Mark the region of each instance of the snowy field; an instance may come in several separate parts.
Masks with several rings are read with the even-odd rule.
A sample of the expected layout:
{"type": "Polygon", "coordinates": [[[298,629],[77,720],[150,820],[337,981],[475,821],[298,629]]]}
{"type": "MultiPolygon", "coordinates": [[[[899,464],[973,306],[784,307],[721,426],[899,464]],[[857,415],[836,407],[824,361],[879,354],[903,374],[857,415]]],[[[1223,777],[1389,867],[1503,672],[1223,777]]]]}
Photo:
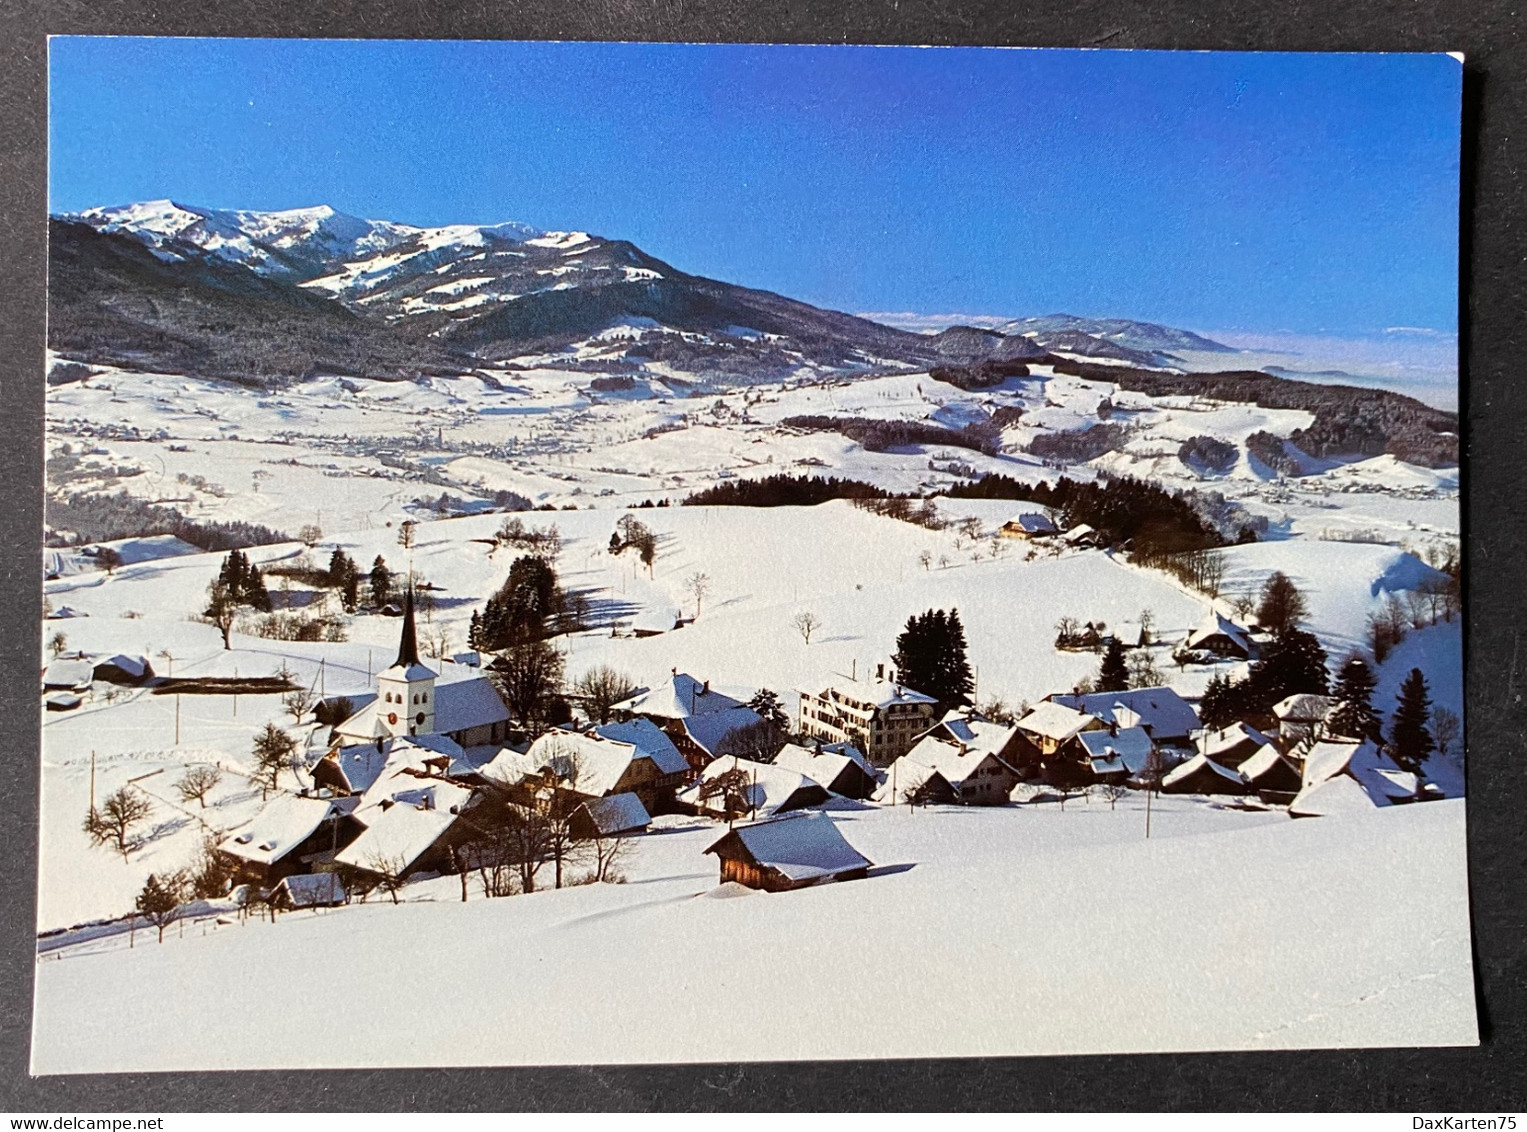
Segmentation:
{"type": "MultiPolygon", "coordinates": [[[[602,663],[651,686],[676,669],[729,688],[771,688],[794,714],[798,690],[887,661],[910,614],[956,606],[965,626],[978,695],[1018,708],[1096,674],[1098,656],[1053,648],[1057,620],[1095,621],[1131,641],[1150,611],[1161,673],[1190,700],[1236,664],[1174,666],[1171,645],[1280,569],[1307,595],[1309,625],[1335,661],[1363,642],[1367,617],[1436,578],[1425,552],[1459,536],[1458,473],[1378,459],[1309,461],[1303,476],[1281,480],[1247,457],[1207,479],[1176,456],[1185,439],[1293,432],[1309,414],[1139,394],[1046,371],[974,394],[907,372],[848,381],[805,372],[784,383],[692,392],[654,370],[628,392],[593,391],[588,374],[536,367],[393,383],[324,377],[266,395],[193,378],[108,371],[48,391],[50,473],[55,490],[130,494],[194,518],[324,530],[312,551],[293,541],[249,550],[256,565],[324,564],[337,546],[367,570],[375,556],[428,580],[433,604],[419,619],[420,643],[443,678],[463,675],[437,659],[466,649],[469,617],[505,579],[516,552],[490,549],[502,513],[439,518],[425,504],[448,492],[467,511],[506,491],[565,510],[520,513],[528,528],[558,527],[560,583],[586,598],[595,628],[558,638],[569,680],[602,663]],[[1263,542],[1227,548],[1220,601],[1099,550],[1049,549],[995,536],[1024,503],[946,499],[937,492],[984,471],[1033,482],[1114,472],[1219,492],[1268,523],[1263,542]],[[809,508],[634,507],[732,481],[782,473],[846,476],[935,498],[940,514],[980,528],[931,530],[835,502],[809,508]],[[840,435],[784,425],[805,414],[970,424],[1019,408],[996,456],[940,445],[871,452],[840,435]],[[1123,451],[1059,471],[1023,451],[1038,434],[1096,424],[1106,416],[1131,430],[1123,451]],[[617,519],[631,512],[658,536],[653,569],[607,551],[617,519]],[[698,572],[711,580],[701,608],[685,583],[698,572]],[[402,520],[419,520],[411,551],[397,542],[402,520]],[[820,621],[808,643],[793,623],[802,612],[820,621]]],[[[913,1056],[1462,1043],[1475,1041],[1465,882],[1462,754],[1427,767],[1449,801],[1350,819],[1289,820],[1281,810],[1225,809],[1198,798],[1158,801],[1147,842],[1140,798],[1043,807],[833,810],[847,838],[877,866],[868,880],[775,896],[716,886],[714,823],[662,818],[624,865],[629,881],[462,905],[455,877],[410,884],[405,900],[226,926],[206,917],[130,948],[121,934],[45,949],[39,962],[34,1069],[42,1073],[199,1068],[913,1056]],[[364,1003],[335,1021],[335,996],[364,1003]]],[[[188,865],[205,839],[248,823],[262,803],[244,776],[256,732],[273,721],[319,754],[328,729],[294,724],[275,695],[162,695],[96,684],[76,711],[43,713],[40,932],[126,914],[148,875],[188,865]],[[146,843],[126,859],[90,844],[80,825],[90,804],[130,781],[154,803],[146,843]],[[204,806],[180,800],[173,786],[186,767],[209,764],[225,772],[204,806]]],[[[49,552],[46,593],[70,652],[144,654],[161,676],[289,676],[326,695],[363,693],[396,653],[399,620],[367,612],[346,618],[347,641],[297,644],[260,638],[238,625],[226,650],[216,629],[193,619],[223,559],[169,537],[115,542],[124,563],[108,576],[75,550],[49,552]]],[[[1456,621],[1412,632],[1380,669],[1375,705],[1387,718],[1406,672],[1421,667],[1436,705],[1463,713],[1461,625],[1456,621]]],[[[327,598],[268,578],[277,609],[327,598]]]]}
{"type": "Polygon", "coordinates": [[[1473,1044],[1475,1036],[1461,800],[1304,822],[1174,798],[1155,807],[1149,841],[1137,798],[1111,810],[1103,803],[1024,807],[842,810],[833,813],[847,839],[876,865],[868,879],[773,895],[717,883],[714,859],[702,852],[725,828],[678,818],[639,839],[626,882],[463,903],[455,877],[414,886],[407,904],[374,903],[238,924],[193,923],[157,944],[141,933],[131,951],[122,935],[47,955],[37,968],[34,1073],[250,1068],[756,1060],[1473,1044]]]}

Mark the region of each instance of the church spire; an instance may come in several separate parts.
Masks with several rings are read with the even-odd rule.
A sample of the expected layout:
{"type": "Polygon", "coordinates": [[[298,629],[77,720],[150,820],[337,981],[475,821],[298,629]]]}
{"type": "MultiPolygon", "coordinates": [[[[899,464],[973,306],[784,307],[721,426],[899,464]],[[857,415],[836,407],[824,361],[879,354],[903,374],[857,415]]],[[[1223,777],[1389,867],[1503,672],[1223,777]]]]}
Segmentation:
{"type": "Polygon", "coordinates": [[[395,662],[396,667],[406,668],[419,665],[419,661],[414,613],[414,595],[412,583],[405,591],[403,620],[398,658],[395,662]]]}

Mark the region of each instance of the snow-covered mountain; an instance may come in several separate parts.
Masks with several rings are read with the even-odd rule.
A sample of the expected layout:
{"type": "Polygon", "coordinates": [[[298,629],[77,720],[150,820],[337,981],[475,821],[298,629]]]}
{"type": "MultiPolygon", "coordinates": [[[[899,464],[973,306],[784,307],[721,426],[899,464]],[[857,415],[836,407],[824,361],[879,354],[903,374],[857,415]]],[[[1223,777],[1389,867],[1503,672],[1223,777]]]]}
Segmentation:
{"type": "MultiPolygon", "coordinates": [[[[1120,346],[1122,351],[1144,355],[1186,352],[1237,353],[1236,349],[1190,331],[1154,323],[1126,319],[1082,317],[1061,313],[1042,316],[1016,319],[995,328],[1003,334],[1028,336],[1053,349],[1068,349],[1050,342],[1070,340],[1084,346],[1078,335],[1120,346]]],[[[1092,356],[1109,356],[1107,352],[1092,346],[1092,356]]]]}

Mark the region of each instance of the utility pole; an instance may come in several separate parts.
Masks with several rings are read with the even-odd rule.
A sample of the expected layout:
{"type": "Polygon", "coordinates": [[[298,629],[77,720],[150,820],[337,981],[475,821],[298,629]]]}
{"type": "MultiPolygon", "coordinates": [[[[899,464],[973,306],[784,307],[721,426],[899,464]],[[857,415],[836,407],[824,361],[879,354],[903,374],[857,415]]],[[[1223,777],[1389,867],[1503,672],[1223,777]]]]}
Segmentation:
{"type": "Polygon", "coordinates": [[[180,743],[180,716],[181,698],[180,693],[176,692],[176,701],[175,724],[175,744],[177,747],[180,743]]]}
{"type": "Polygon", "coordinates": [[[93,748],[91,752],[90,777],[90,810],[92,814],[95,812],[95,783],[96,753],[93,748]]]}

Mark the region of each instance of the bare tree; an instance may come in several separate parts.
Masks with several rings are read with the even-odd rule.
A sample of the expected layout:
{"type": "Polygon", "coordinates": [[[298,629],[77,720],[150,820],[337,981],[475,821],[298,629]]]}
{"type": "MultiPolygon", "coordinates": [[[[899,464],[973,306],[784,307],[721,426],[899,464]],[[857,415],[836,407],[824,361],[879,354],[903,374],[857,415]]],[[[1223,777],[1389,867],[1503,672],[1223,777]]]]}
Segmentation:
{"type": "Polygon", "coordinates": [[[301,527],[298,533],[299,540],[310,549],[316,546],[324,537],[324,531],[315,523],[310,523],[301,527]]]}
{"type": "Polygon", "coordinates": [[[637,689],[631,679],[607,665],[596,665],[583,673],[573,685],[573,692],[581,700],[590,719],[595,719],[602,724],[609,722],[614,705],[631,697],[637,689]]]}
{"type": "Polygon", "coordinates": [[[494,662],[491,671],[511,713],[521,722],[534,725],[546,719],[551,701],[561,691],[564,669],[563,656],[549,642],[538,640],[522,640],[514,643],[494,662]]]}
{"type": "Polygon", "coordinates": [[[412,549],[415,541],[415,529],[417,525],[415,519],[403,520],[399,527],[398,544],[405,549],[412,549]]]}
{"type": "Polygon", "coordinates": [[[608,834],[599,830],[596,823],[594,835],[587,842],[594,855],[593,879],[599,883],[622,883],[624,878],[615,867],[624,861],[631,844],[630,838],[622,834],[608,834]]]}
{"type": "Polygon", "coordinates": [[[292,717],[294,724],[300,724],[303,718],[311,708],[315,698],[309,690],[299,687],[286,692],[281,699],[283,707],[292,717]]]}
{"type": "Polygon", "coordinates": [[[933,561],[931,552],[925,549],[918,556],[918,561],[926,571],[931,569],[932,559],[933,561]]]}
{"type": "Polygon", "coordinates": [[[201,808],[205,808],[207,795],[221,782],[222,771],[214,764],[200,764],[188,768],[176,785],[177,792],[184,802],[197,801],[201,808]]]}
{"type": "Polygon", "coordinates": [[[1431,717],[1431,728],[1438,755],[1445,758],[1459,739],[1461,732],[1461,721],[1459,715],[1448,708],[1439,706],[1433,709],[1431,717]]]}
{"type": "Polygon", "coordinates": [[[1100,795],[1110,802],[1110,810],[1115,809],[1117,801],[1128,793],[1127,789],[1122,783],[1110,782],[1102,785],[1100,789],[1100,795]]]}
{"type": "Polygon", "coordinates": [[[123,565],[123,556],[113,547],[101,547],[96,556],[96,562],[110,575],[114,574],[115,570],[123,565]]]}
{"type": "Polygon", "coordinates": [[[792,621],[792,625],[802,636],[805,643],[809,646],[812,634],[820,627],[820,621],[814,613],[807,611],[803,611],[796,614],[792,621]]]}
{"type": "Polygon", "coordinates": [[[1127,662],[1127,680],[1130,688],[1147,688],[1160,686],[1164,681],[1149,650],[1144,648],[1139,648],[1130,652],[1127,662]]]}
{"type": "Polygon", "coordinates": [[[99,808],[91,809],[82,826],[94,845],[112,845],[127,860],[130,850],[137,846],[132,831],[152,812],[152,803],[128,783],[107,797],[99,808]]]}
{"type": "Polygon", "coordinates": [[[400,855],[389,856],[378,851],[371,854],[366,860],[364,868],[374,882],[375,887],[388,894],[395,905],[400,903],[399,894],[406,883],[404,877],[408,864],[400,855]]]}
{"type": "Polygon", "coordinates": [[[54,658],[61,656],[68,648],[68,637],[61,631],[56,631],[49,640],[49,648],[51,653],[54,658]]]}
{"type": "Polygon", "coordinates": [[[685,581],[685,590],[695,598],[697,621],[700,616],[704,598],[711,592],[711,580],[708,574],[701,572],[696,572],[688,577],[685,581]]]}

